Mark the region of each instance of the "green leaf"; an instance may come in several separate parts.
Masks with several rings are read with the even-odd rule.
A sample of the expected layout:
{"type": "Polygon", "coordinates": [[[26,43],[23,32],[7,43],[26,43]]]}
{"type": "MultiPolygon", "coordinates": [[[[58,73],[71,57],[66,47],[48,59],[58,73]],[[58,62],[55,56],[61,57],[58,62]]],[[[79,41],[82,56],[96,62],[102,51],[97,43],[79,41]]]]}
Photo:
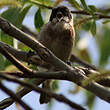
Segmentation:
{"type": "Polygon", "coordinates": [[[52,6],[54,2],[50,0],[28,0],[28,2],[41,7],[43,8],[44,8],[44,6],[52,6]],[[43,6],[43,7],[42,7],[42,6],[43,6]]]}
{"type": "Polygon", "coordinates": [[[85,91],[86,101],[87,102],[85,102],[89,109],[90,110],[92,110],[95,103],[94,104],[95,100],[95,97],[96,99],[95,95],[87,91],[85,91]]]}
{"type": "Polygon", "coordinates": [[[106,20],[102,22],[103,24],[110,23],[110,20],[106,20]]]}
{"type": "Polygon", "coordinates": [[[82,29],[87,30],[85,31],[89,31],[91,28],[91,21],[86,22],[88,23],[83,24],[82,29]]]}
{"type": "Polygon", "coordinates": [[[96,34],[96,21],[94,20],[91,25],[91,32],[94,37],[96,34]]]}
{"type": "Polygon", "coordinates": [[[53,81],[52,85],[52,89],[53,91],[57,91],[59,88],[58,82],[59,83],[56,79],[56,81],[53,81]]]}
{"type": "Polygon", "coordinates": [[[97,8],[93,5],[88,5],[89,8],[94,12],[98,11],[97,10],[97,8]]]}
{"type": "Polygon", "coordinates": [[[13,8],[11,7],[9,8],[1,14],[1,16],[9,21],[13,24],[18,27],[20,27],[28,11],[31,7],[32,5],[29,4],[27,5],[22,8],[13,8]]]}
{"type": "Polygon", "coordinates": [[[2,31],[0,31],[0,40],[6,43],[6,44],[13,45],[13,38],[9,36],[2,31]]]}
{"type": "Polygon", "coordinates": [[[4,66],[5,68],[4,63],[4,59],[2,55],[0,53],[0,70],[4,70],[4,66]]]}
{"type": "Polygon", "coordinates": [[[71,2],[72,6],[79,10],[81,10],[82,9],[79,3],[75,0],[68,0],[70,4],[71,2]]]}
{"type": "MultiPolygon", "coordinates": [[[[100,37],[98,41],[100,42],[98,42],[99,46],[98,45],[100,52],[99,65],[104,68],[108,62],[108,61],[110,54],[110,28],[106,27],[103,27],[102,30],[103,33],[100,34],[100,37]]],[[[97,36],[97,38],[98,38],[98,37],[97,36]]]]}
{"type": "MultiPolygon", "coordinates": [[[[26,5],[25,7],[21,9],[22,8],[13,8],[11,7],[9,8],[1,14],[2,17],[6,19],[10,22],[16,26],[20,28],[25,17],[28,11],[31,7],[31,5],[26,5]]],[[[8,44],[13,45],[13,38],[9,37],[8,35],[1,31],[1,36],[0,37],[1,41],[2,41],[8,44]]]]}
{"type": "Polygon", "coordinates": [[[18,45],[19,49],[24,50],[22,51],[27,51],[27,53],[30,49],[31,51],[31,49],[22,43],[18,43],[20,44],[18,45]]]}
{"type": "Polygon", "coordinates": [[[86,0],[80,0],[80,1],[83,6],[85,10],[88,10],[88,7],[85,1],[86,0]]]}
{"type": "Polygon", "coordinates": [[[33,5],[27,4],[29,5],[24,6],[20,11],[18,15],[18,17],[16,21],[16,25],[19,29],[20,28],[25,17],[27,13],[31,7],[33,5]]]}
{"type": "Polygon", "coordinates": [[[39,8],[36,13],[34,19],[34,23],[37,31],[39,32],[44,23],[43,20],[41,13],[41,9],[39,8]]]}
{"type": "Polygon", "coordinates": [[[1,14],[1,16],[9,21],[13,24],[16,25],[16,21],[18,17],[20,9],[21,8],[10,8],[12,7],[9,8],[1,14]]]}
{"type": "Polygon", "coordinates": [[[94,11],[90,8],[88,7],[85,1],[86,0],[80,0],[83,6],[83,7],[88,13],[94,17],[95,20],[94,12],[93,14],[94,11]]]}
{"type": "Polygon", "coordinates": [[[4,66],[5,68],[9,66],[9,65],[13,65],[12,64],[8,59],[5,59],[4,66]]]}

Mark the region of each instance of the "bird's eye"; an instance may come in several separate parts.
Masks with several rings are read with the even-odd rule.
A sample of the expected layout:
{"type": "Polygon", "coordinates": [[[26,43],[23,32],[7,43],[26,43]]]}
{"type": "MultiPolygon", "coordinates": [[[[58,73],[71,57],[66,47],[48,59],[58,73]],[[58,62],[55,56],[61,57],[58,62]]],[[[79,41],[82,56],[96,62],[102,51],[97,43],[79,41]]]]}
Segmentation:
{"type": "Polygon", "coordinates": [[[57,18],[60,18],[58,19],[62,18],[62,14],[60,13],[58,13],[57,16],[57,18]]]}

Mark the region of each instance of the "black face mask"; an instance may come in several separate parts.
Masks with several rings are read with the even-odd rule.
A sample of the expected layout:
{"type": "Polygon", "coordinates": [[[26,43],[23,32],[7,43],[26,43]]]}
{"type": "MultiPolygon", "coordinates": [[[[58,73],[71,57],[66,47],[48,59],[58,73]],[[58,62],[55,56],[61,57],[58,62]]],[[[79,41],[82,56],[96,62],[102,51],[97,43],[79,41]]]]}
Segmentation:
{"type": "Polygon", "coordinates": [[[48,21],[52,21],[55,17],[56,19],[56,17],[60,19],[63,15],[65,18],[65,16],[69,18],[71,21],[72,17],[71,14],[68,8],[64,6],[60,6],[52,9],[52,13],[50,17],[50,20],[48,21]]]}

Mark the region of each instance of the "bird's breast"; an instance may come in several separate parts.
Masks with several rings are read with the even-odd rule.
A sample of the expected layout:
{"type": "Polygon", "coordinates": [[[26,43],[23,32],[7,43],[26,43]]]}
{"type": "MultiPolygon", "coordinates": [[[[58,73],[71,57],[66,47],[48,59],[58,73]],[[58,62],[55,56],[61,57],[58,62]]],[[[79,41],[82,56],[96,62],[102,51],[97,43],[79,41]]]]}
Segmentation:
{"type": "Polygon", "coordinates": [[[49,24],[46,26],[44,28],[40,34],[40,42],[45,46],[51,50],[57,57],[64,61],[67,61],[69,58],[71,54],[72,49],[74,42],[74,30],[72,26],[68,24],[64,24],[58,23],[58,24],[51,26],[53,25],[49,24]]]}

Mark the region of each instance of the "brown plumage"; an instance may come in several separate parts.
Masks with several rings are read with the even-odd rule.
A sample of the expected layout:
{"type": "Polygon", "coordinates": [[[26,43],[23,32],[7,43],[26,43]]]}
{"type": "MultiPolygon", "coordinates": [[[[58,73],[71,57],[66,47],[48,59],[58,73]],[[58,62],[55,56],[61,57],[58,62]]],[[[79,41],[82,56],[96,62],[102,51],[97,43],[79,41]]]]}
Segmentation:
{"type": "MultiPolygon", "coordinates": [[[[60,7],[53,8],[50,18],[50,21],[42,27],[41,31],[40,32],[38,40],[45,46],[49,49],[59,58],[65,62],[67,62],[69,59],[72,51],[73,43],[74,45],[75,34],[73,26],[73,22],[72,15],[68,8],[64,6],[58,6],[60,7]]],[[[50,98],[45,94],[41,94],[40,99],[40,101],[41,105],[43,103],[48,103],[50,100],[50,98]]],[[[51,85],[50,82],[52,81],[48,80],[43,83],[43,88],[44,88],[49,90],[51,85]]],[[[50,67],[50,71],[51,69],[53,67],[50,67]]]]}

